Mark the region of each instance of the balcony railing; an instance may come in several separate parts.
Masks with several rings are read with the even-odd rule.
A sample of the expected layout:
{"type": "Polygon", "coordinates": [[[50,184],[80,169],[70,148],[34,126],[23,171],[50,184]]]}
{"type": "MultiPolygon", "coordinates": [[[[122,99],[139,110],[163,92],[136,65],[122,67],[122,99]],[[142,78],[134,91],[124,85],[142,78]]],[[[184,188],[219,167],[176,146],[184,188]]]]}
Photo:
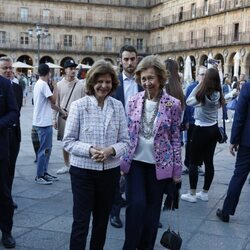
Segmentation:
{"type": "MultiPolygon", "coordinates": [[[[100,44],[89,46],[83,43],[75,43],[71,46],[63,45],[65,44],[57,42],[53,42],[46,44],[41,42],[40,47],[40,51],[43,52],[69,53],[80,53],[101,54],[118,54],[122,45],[123,44],[113,46],[108,48],[107,48],[103,45],[100,44]]],[[[0,49],[10,50],[31,51],[37,51],[37,44],[36,42],[32,42],[28,44],[20,44],[20,41],[17,41],[7,40],[6,43],[0,43],[0,49]]],[[[142,48],[138,50],[138,53],[146,53],[146,46],[143,46],[142,48]]],[[[134,46],[136,47],[135,43],[134,46]]]]}
{"type": "Polygon", "coordinates": [[[121,1],[113,0],[54,0],[54,2],[62,2],[81,3],[95,4],[104,5],[112,5],[117,6],[136,7],[148,7],[157,5],[162,3],[162,0],[150,0],[152,1],[144,0],[119,0],[121,1]]]}
{"type": "Polygon", "coordinates": [[[97,18],[93,18],[93,20],[86,19],[88,18],[86,17],[72,18],[72,20],[68,20],[59,16],[52,16],[51,15],[49,19],[45,19],[41,16],[35,15],[29,15],[27,18],[23,19],[18,15],[8,15],[4,13],[0,13],[0,22],[9,23],[14,23],[12,24],[20,23],[24,24],[25,23],[32,25],[33,24],[34,25],[38,23],[41,25],[48,25],[73,27],[94,28],[116,29],[123,30],[133,30],[148,31],[150,27],[149,22],[150,21],[144,22],[127,22],[124,20],[110,21],[112,20],[100,20],[97,18]]]}
{"type": "Polygon", "coordinates": [[[234,1],[225,1],[223,5],[221,6],[220,7],[219,2],[213,3],[215,4],[210,4],[206,12],[203,7],[199,8],[196,8],[195,15],[192,15],[192,11],[191,10],[178,13],[170,14],[157,20],[154,20],[154,24],[150,26],[153,29],[159,28],[159,27],[171,25],[180,22],[188,21],[203,17],[210,16],[234,10],[241,8],[245,8],[250,7],[250,0],[242,0],[238,5],[234,5],[234,1]]]}
{"type": "Polygon", "coordinates": [[[149,46],[149,52],[153,54],[170,52],[181,51],[206,48],[230,46],[234,45],[238,45],[249,44],[250,38],[250,31],[242,33],[239,33],[237,37],[238,38],[237,40],[234,34],[232,34],[222,35],[219,40],[216,36],[211,37],[207,37],[205,41],[204,42],[204,38],[197,39],[193,39],[193,43],[192,44],[190,40],[184,41],[173,42],[161,44],[154,46],[149,46]]]}

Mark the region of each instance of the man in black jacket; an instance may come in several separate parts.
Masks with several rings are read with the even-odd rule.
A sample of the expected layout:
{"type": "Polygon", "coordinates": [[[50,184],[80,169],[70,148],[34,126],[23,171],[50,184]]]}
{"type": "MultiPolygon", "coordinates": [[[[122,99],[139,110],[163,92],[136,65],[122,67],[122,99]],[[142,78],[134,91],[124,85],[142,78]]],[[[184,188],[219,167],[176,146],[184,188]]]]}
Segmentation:
{"type": "Polygon", "coordinates": [[[8,129],[14,124],[18,122],[19,116],[19,112],[17,106],[16,101],[10,81],[4,77],[0,76],[0,228],[2,232],[2,241],[3,245],[7,248],[14,248],[16,244],[14,239],[11,234],[13,223],[13,215],[14,211],[12,199],[9,184],[10,177],[9,176],[9,133],[8,129]]]}
{"type": "MultiPolygon", "coordinates": [[[[21,138],[21,134],[20,121],[18,118],[18,121],[11,126],[8,130],[9,130],[10,148],[9,150],[10,154],[10,166],[9,170],[10,174],[9,187],[11,192],[12,192],[12,188],[15,172],[16,161],[19,153],[21,138]]],[[[23,98],[23,92],[21,87],[17,82],[16,84],[15,80],[19,81],[15,78],[14,79],[14,74],[12,65],[13,61],[10,57],[5,56],[0,58],[0,75],[10,80],[11,82],[12,87],[16,100],[19,112],[20,112],[22,106],[23,98]]],[[[13,203],[14,209],[17,209],[17,205],[13,200],[13,203]]]]}

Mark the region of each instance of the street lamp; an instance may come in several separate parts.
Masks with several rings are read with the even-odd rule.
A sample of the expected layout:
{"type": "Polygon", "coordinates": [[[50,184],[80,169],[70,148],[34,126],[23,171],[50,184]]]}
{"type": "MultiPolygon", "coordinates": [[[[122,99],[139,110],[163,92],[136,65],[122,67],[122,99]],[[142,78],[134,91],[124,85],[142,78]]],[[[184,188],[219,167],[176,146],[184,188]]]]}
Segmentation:
{"type": "MultiPolygon", "coordinates": [[[[41,38],[45,38],[49,36],[48,30],[49,31],[47,27],[46,26],[43,30],[38,24],[36,25],[35,34],[38,42],[37,45],[38,43],[37,52],[38,64],[39,66],[40,58],[40,42],[41,38]]],[[[31,28],[29,29],[28,30],[29,36],[32,37],[33,37],[33,29],[31,28]]]]}

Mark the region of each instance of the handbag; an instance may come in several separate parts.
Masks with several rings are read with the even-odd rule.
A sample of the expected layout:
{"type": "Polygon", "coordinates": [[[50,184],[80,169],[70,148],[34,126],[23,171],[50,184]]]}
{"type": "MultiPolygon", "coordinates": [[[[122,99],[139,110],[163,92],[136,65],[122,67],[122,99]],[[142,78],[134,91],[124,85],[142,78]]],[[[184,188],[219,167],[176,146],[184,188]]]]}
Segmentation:
{"type": "Polygon", "coordinates": [[[226,105],[227,109],[231,110],[235,110],[237,105],[237,98],[232,99],[230,102],[226,103],[228,104],[226,105]]]}
{"type": "Polygon", "coordinates": [[[220,144],[228,142],[227,141],[228,137],[226,133],[226,129],[225,120],[223,116],[223,128],[222,126],[218,126],[218,131],[217,142],[221,143],[220,144]]]}
{"type": "MultiPolygon", "coordinates": [[[[177,228],[178,226],[177,232],[176,232],[170,228],[172,227],[169,224],[168,230],[164,232],[161,238],[160,242],[163,247],[173,250],[180,250],[181,248],[182,243],[182,239],[179,232],[179,211],[177,208],[177,228]]],[[[172,204],[173,206],[173,203],[172,204]]],[[[172,212],[172,209],[171,210],[172,212]]]]}

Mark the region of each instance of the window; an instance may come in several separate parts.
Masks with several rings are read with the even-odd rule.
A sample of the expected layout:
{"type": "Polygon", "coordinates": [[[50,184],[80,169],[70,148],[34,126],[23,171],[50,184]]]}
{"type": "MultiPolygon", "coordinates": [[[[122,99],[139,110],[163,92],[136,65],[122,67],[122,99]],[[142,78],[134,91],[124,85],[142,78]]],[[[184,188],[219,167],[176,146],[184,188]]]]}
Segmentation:
{"type": "Polygon", "coordinates": [[[218,29],[218,34],[217,39],[218,41],[222,41],[222,26],[219,26],[218,29]]]}
{"type": "Polygon", "coordinates": [[[44,9],[42,14],[43,20],[45,23],[49,23],[50,11],[49,9],[44,9]]]}
{"type": "Polygon", "coordinates": [[[65,11],[65,21],[67,22],[71,22],[72,20],[72,12],[70,11],[65,11]]]}
{"type": "Polygon", "coordinates": [[[180,7],[179,16],[179,21],[182,21],[183,19],[183,7],[184,6],[180,7]]]}
{"type": "Polygon", "coordinates": [[[131,45],[131,38],[124,38],[124,45],[131,45]]]}
{"type": "Polygon", "coordinates": [[[93,19],[93,17],[92,12],[87,12],[86,17],[86,22],[88,23],[92,23],[93,19]]]}
{"type": "Polygon", "coordinates": [[[6,32],[4,31],[0,31],[0,44],[6,44],[6,32]]]}
{"type": "Polygon", "coordinates": [[[194,2],[191,6],[191,18],[195,18],[196,16],[196,5],[194,2]]]}
{"type": "Polygon", "coordinates": [[[29,43],[29,37],[28,33],[22,32],[20,35],[20,44],[24,45],[28,45],[29,43]]]}
{"type": "Polygon", "coordinates": [[[104,49],[108,51],[111,51],[112,49],[112,37],[105,37],[104,42],[104,49]]]}
{"type": "Polygon", "coordinates": [[[23,8],[23,6],[20,10],[20,20],[23,22],[27,22],[28,20],[28,8],[23,8]]]}
{"type": "Polygon", "coordinates": [[[64,35],[64,39],[63,43],[65,47],[72,47],[72,35],[64,35]]]}
{"type": "Polygon", "coordinates": [[[139,38],[141,39],[137,39],[137,50],[143,50],[143,39],[139,38]]]}
{"type": "Polygon", "coordinates": [[[204,29],[203,32],[203,43],[206,43],[207,42],[206,29],[204,29]]]}
{"type": "Polygon", "coordinates": [[[219,8],[220,10],[224,8],[224,0],[219,0],[219,8]]]}
{"type": "Polygon", "coordinates": [[[235,23],[234,26],[233,40],[236,41],[240,40],[239,39],[239,23],[235,23]]]}
{"type": "Polygon", "coordinates": [[[190,33],[190,43],[193,44],[194,42],[194,32],[192,30],[190,33]]]}
{"type": "Polygon", "coordinates": [[[236,5],[237,7],[240,3],[240,0],[234,0],[235,7],[236,5]]]}
{"type": "Polygon", "coordinates": [[[209,5],[208,0],[204,0],[204,15],[208,15],[208,13],[209,5]]]}
{"type": "Polygon", "coordinates": [[[93,43],[92,45],[93,39],[93,37],[91,36],[86,36],[86,43],[85,44],[86,50],[91,51],[92,49],[92,47],[93,43]]]}

